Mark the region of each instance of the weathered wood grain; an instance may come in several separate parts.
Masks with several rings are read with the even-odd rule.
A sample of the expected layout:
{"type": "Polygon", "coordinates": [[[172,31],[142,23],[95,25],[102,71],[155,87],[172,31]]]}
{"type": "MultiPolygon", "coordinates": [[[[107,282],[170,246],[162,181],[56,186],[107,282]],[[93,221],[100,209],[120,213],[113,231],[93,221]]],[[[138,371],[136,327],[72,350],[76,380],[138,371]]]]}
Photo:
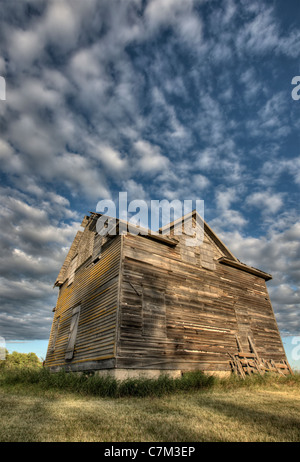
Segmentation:
{"type": "Polygon", "coordinates": [[[265,367],[271,370],[288,370],[285,354],[265,282],[270,275],[240,263],[205,223],[202,245],[187,246],[186,241],[191,238],[184,233],[179,236],[171,226],[170,236],[150,238],[146,236],[128,234],[120,236],[99,236],[96,231],[96,214],[83,220],[84,231],[77,234],[55,284],[60,287],[51,332],[45,366],[57,371],[60,367],[72,370],[107,367],[139,369],[177,369],[184,370],[199,369],[207,371],[234,371],[242,375],[246,373],[262,373],[258,365],[266,361],[265,367]],[[79,303],[81,307],[73,357],[68,362],[64,359],[69,336],[72,311],[79,303]]]}
{"type": "Polygon", "coordinates": [[[137,367],[148,368],[155,367],[159,358],[163,359],[164,368],[179,369],[184,357],[191,368],[204,368],[208,370],[228,370],[229,359],[228,354],[237,352],[236,334],[240,338],[241,348],[251,354],[248,339],[250,335],[258,354],[266,358],[285,359],[285,355],[264,280],[256,273],[242,271],[239,267],[225,265],[218,262],[223,253],[210,236],[204,238],[204,247],[184,249],[184,237],[178,236],[179,243],[174,249],[154,242],[147,242],[140,236],[124,236],[122,259],[122,283],[119,309],[121,314],[120,332],[117,347],[117,367],[137,367]],[[160,291],[164,296],[160,306],[165,306],[165,313],[155,333],[156,318],[154,312],[152,321],[145,318],[145,293],[150,289],[160,291]]]}

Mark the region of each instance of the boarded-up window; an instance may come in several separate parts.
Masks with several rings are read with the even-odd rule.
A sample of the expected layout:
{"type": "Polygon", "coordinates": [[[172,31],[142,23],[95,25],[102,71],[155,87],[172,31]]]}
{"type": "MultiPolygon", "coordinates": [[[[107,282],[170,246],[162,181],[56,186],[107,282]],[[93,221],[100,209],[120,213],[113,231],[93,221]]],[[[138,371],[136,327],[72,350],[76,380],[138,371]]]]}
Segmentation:
{"type": "Polygon", "coordinates": [[[68,285],[69,285],[74,282],[75,272],[77,267],[78,255],[76,255],[71,261],[69,269],[68,285]]]}
{"type": "Polygon", "coordinates": [[[49,352],[52,353],[53,353],[55,349],[55,345],[58,331],[60,317],[59,316],[54,320],[53,327],[51,341],[50,345],[49,346],[49,352]]]}
{"type": "Polygon", "coordinates": [[[66,350],[65,359],[69,360],[73,358],[74,353],[74,349],[76,340],[78,325],[80,313],[80,306],[78,306],[73,309],[72,313],[72,317],[71,319],[69,335],[68,342],[66,350]]]}
{"type": "Polygon", "coordinates": [[[148,336],[160,337],[165,338],[166,336],[166,313],[165,296],[163,292],[158,290],[144,287],[143,292],[143,301],[142,305],[143,309],[143,335],[148,336]]]}
{"type": "Polygon", "coordinates": [[[248,351],[249,346],[248,337],[252,335],[251,326],[251,318],[249,315],[248,311],[247,306],[241,302],[240,302],[235,305],[235,311],[238,328],[238,335],[239,337],[242,350],[248,351]]]}
{"type": "Polygon", "coordinates": [[[96,258],[100,258],[102,247],[104,240],[103,236],[96,234],[94,240],[93,250],[92,261],[94,262],[96,258]]]}

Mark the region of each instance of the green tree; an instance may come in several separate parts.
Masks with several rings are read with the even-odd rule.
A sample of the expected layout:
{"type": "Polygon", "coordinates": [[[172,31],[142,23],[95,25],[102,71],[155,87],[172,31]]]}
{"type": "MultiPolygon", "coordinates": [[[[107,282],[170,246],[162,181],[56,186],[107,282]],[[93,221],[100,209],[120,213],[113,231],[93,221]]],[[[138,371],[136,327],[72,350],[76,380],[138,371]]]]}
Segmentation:
{"type": "Polygon", "coordinates": [[[3,368],[19,368],[38,367],[42,367],[42,362],[35,353],[31,352],[27,354],[28,353],[21,353],[14,351],[10,354],[6,349],[6,359],[1,361],[0,367],[3,368]]]}

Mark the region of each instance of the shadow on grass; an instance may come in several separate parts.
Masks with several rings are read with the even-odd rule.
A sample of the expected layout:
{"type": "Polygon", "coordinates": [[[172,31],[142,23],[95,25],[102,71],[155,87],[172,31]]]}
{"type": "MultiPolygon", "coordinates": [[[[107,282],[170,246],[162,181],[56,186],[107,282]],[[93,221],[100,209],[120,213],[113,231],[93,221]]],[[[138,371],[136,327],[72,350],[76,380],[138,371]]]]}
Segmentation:
{"type": "MultiPolygon", "coordinates": [[[[204,442],[272,441],[285,441],[300,442],[300,410],[294,407],[294,415],[285,415],[286,411],[282,399],[269,398],[268,403],[256,403],[257,409],[253,409],[253,405],[246,402],[242,404],[217,397],[213,394],[202,394],[198,400],[195,394],[189,397],[191,411],[177,410],[175,402],[169,407],[157,405],[155,409],[156,421],[152,419],[150,425],[145,422],[144,427],[147,432],[159,441],[204,442]],[[170,429],[167,425],[163,426],[159,425],[161,415],[166,415],[166,421],[172,413],[178,416],[178,422],[174,428],[178,438],[170,441],[170,429]],[[201,424],[201,419],[205,419],[205,425],[199,425],[199,429],[192,428],[192,422],[198,419],[201,424]],[[191,428],[187,430],[187,424],[181,425],[179,421],[190,422],[191,428]],[[268,410],[259,409],[260,404],[263,408],[268,405],[268,410]],[[273,407],[278,408],[278,412],[272,411],[273,407]],[[225,428],[222,433],[222,424],[225,428]]],[[[141,413],[144,407],[141,402],[141,413]]],[[[291,397],[289,403],[293,402],[291,397]]]]}
{"type": "Polygon", "coordinates": [[[254,389],[251,390],[251,402],[243,399],[242,387],[246,387],[246,383],[228,382],[229,389],[219,387],[217,393],[212,391],[216,382],[198,373],[185,376],[182,380],[176,381],[163,377],[159,381],[139,380],[130,380],[118,385],[113,379],[101,380],[97,377],[80,377],[69,374],[28,373],[19,374],[12,373],[2,378],[3,390],[2,412],[7,428],[2,430],[1,441],[8,441],[121,441],[193,442],[266,441],[300,441],[300,413],[293,405],[293,399],[267,395],[265,400],[259,395],[256,402],[253,397],[254,389]],[[65,406],[65,413],[61,411],[60,406],[65,406]],[[93,401],[90,407],[88,396],[93,401]]]}
{"type": "Polygon", "coordinates": [[[248,428],[255,433],[260,434],[264,440],[268,440],[273,439],[277,441],[300,441],[300,409],[294,408],[294,414],[298,413],[298,416],[285,415],[282,402],[280,404],[281,411],[275,412],[273,410],[278,404],[278,400],[270,399],[268,404],[263,402],[261,406],[269,405],[268,410],[258,409],[253,409],[253,406],[240,403],[229,402],[225,399],[220,399],[216,400],[207,398],[205,403],[200,403],[201,409],[206,408],[221,414],[230,420],[234,419],[240,423],[240,427],[248,428]]]}
{"type": "MultiPolygon", "coordinates": [[[[109,398],[103,399],[92,398],[88,401],[83,397],[73,400],[71,395],[57,397],[48,401],[47,396],[28,397],[20,395],[4,395],[1,406],[3,427],[0,432],[2,441],[20,442],[25,441],[78,441],[131,442],[146,441],[169,442],[224,442],[247,441],[300,441],[300,415],[298,418],[296,407],[293,415],[288,415],[281,397],[277,399],[266,395],[266,401],[260,404],[265,408],[259,410],[260,400],[255,404],[253,398],[250,404],[246,397],[243,403],[235,402],[232,394],[228,397],[224,391],[221,395],[212,393],[190,394],[186,396],[155,398],[125,398],[118,400],[109,398]],[[278,410],[274,411],[271,406],[278,410]]],[[[292,398],[287,398],[288,408],[292,403],[292,398]]]]}

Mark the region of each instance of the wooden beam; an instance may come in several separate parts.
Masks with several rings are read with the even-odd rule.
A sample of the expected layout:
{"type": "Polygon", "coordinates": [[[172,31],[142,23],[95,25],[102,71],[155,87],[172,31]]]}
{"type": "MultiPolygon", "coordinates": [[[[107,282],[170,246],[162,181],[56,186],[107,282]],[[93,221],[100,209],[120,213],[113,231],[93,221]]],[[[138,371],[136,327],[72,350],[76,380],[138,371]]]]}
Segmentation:
{"type": "Polygon", "coordinates": [[[222,257],[217,261],[222,264],[247,272],[262,278],[266,280],[266,281],[272,279],[271,275],[260,270],[249,266],[241,262],[234,260],[232,260],[226,257],[222,257]]]}
{"type": "MultiPolygon", "coordinates": [[[[152,230],[138,226],[132,224],[120,219],[115,218],[116,222],[115,227],[109,231],[114,234],[119,234],[119,225],[122,224],[126,226],[126,231],[130,234],[141,236],[150,239],[155,240],[164,244],[174,247],[178,244],[179,241],[177,239],[171,238],[165,235],[160,232],[156,232],[152,230]]],[[[95,212],[88,212],[94,215],[99,217],[103,215],[95,212]]],[[[109,219],[110,217],[106,217],[109,219]]]]}
{"type": "Polygon", "coordinates": [[[253,342],[250,336],[248,336],[248,340],[250,347],[252,351],[256,357],[258,361],[259,363],[260,361],[260,359],[257,352],[253,342]]]}

